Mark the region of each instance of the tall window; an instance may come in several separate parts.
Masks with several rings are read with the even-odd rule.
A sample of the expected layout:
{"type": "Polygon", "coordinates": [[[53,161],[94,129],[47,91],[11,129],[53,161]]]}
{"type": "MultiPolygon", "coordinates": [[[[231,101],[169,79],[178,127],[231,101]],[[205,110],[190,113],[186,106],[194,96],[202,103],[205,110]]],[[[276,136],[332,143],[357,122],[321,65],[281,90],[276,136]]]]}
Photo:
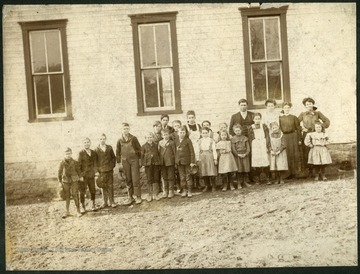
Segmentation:
{"type": "Polygon", "coordinates": [[[244,48],[247,97],[250,107],[263,107],[267,99],[274,99],[279,103],[290,100],[290,90],[288,60],[286,26],[286,8],[270,9],[249,8],[240,10],[243,18],[243,26],[244,48]]]}
{"type": "Polygon", "coordinates": [[[178,61],[177,52],[176,27],[175,24],[176,16],[176,12],[168,13],[130,15],[132,21],[134,45],[136,83],[138,103],[138,115],[145,115],[163,113],[181,113],[180,91],[178,61]]]}
{"type": "Polygon", "coordinates": [[[65,26],[66,28],[66,20],[56,20],[54,21],[41,21],[20,23],[23,31],[23,37],[28,94],[29,110],[29,121],[41,121],[62,120],[71,118],[70,90],[68,69],[67,56],[65,26]]]}

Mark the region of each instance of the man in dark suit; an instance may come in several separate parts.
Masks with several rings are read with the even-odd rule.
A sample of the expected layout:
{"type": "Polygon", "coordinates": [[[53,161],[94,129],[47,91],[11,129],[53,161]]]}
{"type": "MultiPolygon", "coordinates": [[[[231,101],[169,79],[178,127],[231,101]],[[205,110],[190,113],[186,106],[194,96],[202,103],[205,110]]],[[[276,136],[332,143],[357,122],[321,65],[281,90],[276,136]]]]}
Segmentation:
{"type": "Polygon", "coordinates": [[[246,99],[240,99],[238,103],[239,105],[240,111],[232,115],[230,122],[229,129],[229,131],[230,135],[234,136],[235,134],[233,130],[233,126],[237,123],[241,125],[242,136],[244,134],[247,138],[248,136],[248,128],[254,123],[253,119],[254,113],[247,111],[248,105],[248,103],[246,99]]]}

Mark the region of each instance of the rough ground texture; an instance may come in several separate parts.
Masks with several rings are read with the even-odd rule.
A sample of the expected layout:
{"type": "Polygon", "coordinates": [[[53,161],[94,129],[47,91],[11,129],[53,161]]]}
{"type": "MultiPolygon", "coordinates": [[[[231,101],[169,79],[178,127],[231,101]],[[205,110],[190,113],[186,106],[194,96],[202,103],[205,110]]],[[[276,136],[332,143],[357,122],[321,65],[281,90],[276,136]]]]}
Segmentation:
{"type": "MultiPolygon", "coordinates": [[[[64,219],[60,217],[64,209],[64,201],[6,206],[6,256],[7,269],[27,270],[78,269],[152,269],[175,268],[230,268],[304,266],[357,266],[357,219],[356,180],[347,178],[338,179],[326,182],[299,181],[287,183],[283,185],[259,186],[244,190],[200,194],[190,199],[178,197],[129,207],[121,206],[115,209],[108,209],[95,212],[89,212],[79,218],[74,216],[64,219]]],[[[118,203],[125,201],[125,195],[115,197],[118,203]]],[[[72,201],[71,210],[75,214],[75,207],[72,201]]]]}

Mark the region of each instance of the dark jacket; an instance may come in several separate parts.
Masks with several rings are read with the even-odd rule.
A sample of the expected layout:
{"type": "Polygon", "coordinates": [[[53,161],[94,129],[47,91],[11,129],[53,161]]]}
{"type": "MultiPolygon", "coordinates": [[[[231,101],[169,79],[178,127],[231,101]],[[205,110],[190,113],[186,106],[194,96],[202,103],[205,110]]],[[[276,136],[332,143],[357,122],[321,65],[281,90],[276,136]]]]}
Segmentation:
{"type": "Polygon", "coordinates": [[[80,177],[90,177],[88,178],[94,177],[96,171],[96,167],[97,155],[94,150],[91,150],[90,148],[91,154],[91,156],[89,156],[85,149],[84,149],[80,151],[78,157],[78,162],[81,174],[80,177]]]}
{"type": "Polygon", "coordinates": [[[322,121],[322,124],[324,128],[328,128],[330,125],[330,120],[324,115],[319,111],[314,111],[316,110],[312,111],[309,111],[303,112],[299,115],[298,120],[299,118],[299,122],[303,122],[303,126],[307,129],[312,132],[314,131],[315,123],[317,121],[322,121]]]}
{"type": "Polygon", "coordinates": [[[178,165],[189,165],[192,163],[196,164],[195,163],[195,154],[193,146],[191,140],[187,137],[185,137],[181,142],[180,139],[177,139],[176,144],[176,150],[175,163],[178,165]]]}
{"type": "MultiPolygon", "coordinates": [[[[271,149],[271,145],[270,141],[269,130],[266,124],[263,124],[263,128],[265,136],[266,142],[266,146],[269,152],[271,149]]],[[[252,140],[256,139],[255,138],[254,132],[252,127],[250,125],[248,132],[249,137],[248,138],[250,142],[250,145],[252,145],[252,140]]]]}
{"type": "Polygon", "coordinates": [[[176,149],[175,142],[171,140],[165,141],[164,139],[160,141],[158,146],[160,157],[160,164],[164,166],[171,166],[175,165],[175,161],[176,149]]]}
{"type": "Polygon", "coordinates": [[[233,114],[230,121],[229,130],[229,134],[233,136],[235,136],[235,134],[233,130],[233,126],[238,123],[239,125],[240,123],[241,127],[242,135],[244,135],[248,137],[248,130],[250,126],[254,123],[253,119],[254,117],[254,113],[247,111],[247,115],[245,118],[245,119],[241,116],[240,112],[233,114]]]}
{"type": "Polygon", "coordinates": [[[96,163],[95,165],[97,169],[98,172],[107,172],[112,171],[116,164],[116,158],[113,149],[110,145],[106,145],[106,149],[105,152],[100,148],[100,144],[96,149],[95,151],[97,155],[96,159],[96,163]]]}
{"type": "Polygon", "coordinates": [[[136,158],[140,159],[141,157],[141,147],[139,142],[137,138],[131,134],[129,134],[129,137],[127,141],[123,136],[119,139],[117,143],[116,154],[116,161],[119,163],[123,159],[132,158],[136,158]],[[124,149],[124,147],[128,145],[131,144],[133,151],[133,152],[129,153],[129,151],[124,149]]]}
{"type": "Polygon", "coordinates": [[[157,144],[154,143],[150,144],[146,142],[141,148],[141,162],[142,166],[160,165],[160,158],[157,144]]]}
{"type": "Polygon", "coordinates": [[[59,166],[58,173],[58,178],[59,182],[69,183],[78,181],[81,173],[78,164],[74,159],[70,158],[69,160],[65,159],[62,160],[59,166]]]}

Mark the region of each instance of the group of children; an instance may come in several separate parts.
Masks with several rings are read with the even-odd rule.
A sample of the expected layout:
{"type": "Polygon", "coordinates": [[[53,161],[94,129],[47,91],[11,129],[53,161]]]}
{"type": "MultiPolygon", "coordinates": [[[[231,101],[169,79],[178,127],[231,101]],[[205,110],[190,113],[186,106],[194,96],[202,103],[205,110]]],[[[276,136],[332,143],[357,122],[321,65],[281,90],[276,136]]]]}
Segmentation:
{"type": "MultiPolygon", "coordinates": [[[[223,191],[235,189],[233,175],[237,175],[237,188],[250,187],[251,181],[257,184],[263,181],[268,184],[272,184],[271,177],[276,178],[275,183],[284,183],[285,171],[290,171],[290,177],[296,176],[300,167],[299,162],[299,147],[303,145],[309,148],[307,156],[308,163],[315,166],[316,174],[315,180],[319,180],[319,173],[325,181],[324,167],[332,161],[326,146],[329,140],[323,128],[329,126],[329,120],[320,113],[321,123],[318,118],[313,98],[305,98],[303,103],[307,110],[298,117],[290,114],[291,103],[284,103],[282,113],[275,113],[276,101],[270,99],[265,102],[267,110],[265,114],[251,113],[252,121],[250,125],[234,124],[229,133],[227,123],[221,123],[217,132],[212,132],[210,121],[204,121],[201,126],[197,124],[194,111],[187,111],[187,122],[184,126],[179,120],[174,120],[170,127],[168,114],[161,115],[161,119],[153,123],[153,131],[145,134],[146,142],[141,146],[136,136],[131,135],[129,123],[122,123],[122,133],[117,143],[116,154],[111,146],[106,144],[106,134],[101,134],[99,146],[94,150],[90,149],[90,138],[84,138],[84,148],[79,154],[77,162],[71,158],[71,148],[65,149],[65,158],[60,164],[58,175],[59,182],[65,194],[66,202],[66,211],[62,217],[66,218],[69,214],[70,195],[74,198],[78,217],[85,212],[85,191],[89,188],[92,204],[91,210],[98,210],[95,206],[95,183],[102,191],[103,203],[100,208],[117,206],[114,200],[113,181],[113,170],[118,162],[125,175],[128,192],[128,198],[124,205],[141,204],[140,167],[145,167],[148,189],[147,202],[164,198],[172,198],[175,194],[175,186],[178,186],[181,197],[192,197],[192,187],[200,187],[200,178],[204,183],[203,192],[210,190],[216,191],[216,177],[221,177],[223,191]],[[300,119],[304,124],[300,128],[300,119]],[[311,102],[311,108],[307,105],[311,102]]],[[[247,104],[246,99],[240,99],[239,105],[247,104]]]]}

